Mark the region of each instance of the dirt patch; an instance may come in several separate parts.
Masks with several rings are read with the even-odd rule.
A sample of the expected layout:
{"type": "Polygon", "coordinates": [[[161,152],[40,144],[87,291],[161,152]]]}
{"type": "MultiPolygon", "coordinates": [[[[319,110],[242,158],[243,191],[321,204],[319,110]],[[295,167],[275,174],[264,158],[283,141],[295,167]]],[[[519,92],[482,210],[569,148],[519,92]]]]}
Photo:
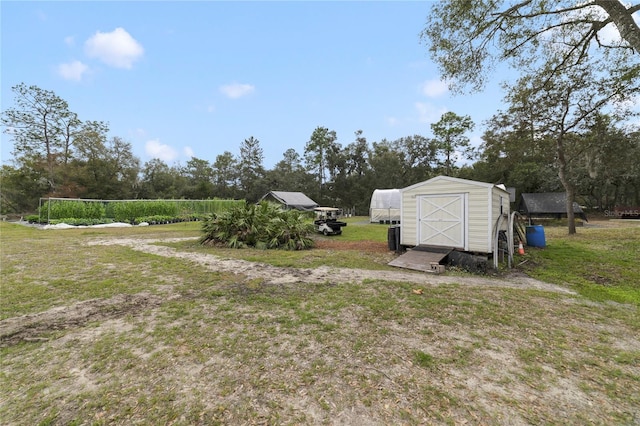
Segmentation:
{"type": "Polygon", "coordinates": [[[97,322],[122,317],[130,313],[138,312],[143,309],[158,306],[168,298],[146,293],[138,294],[121,294],[108,299],[96,299],[79,302],[70,306],[56,307],[44,312],[5,319],[0,322],[0,347],[6,347],[22,341],[44,341],[48,340],[47,334],[55,331],[82,326],[90,322],[97,322]]]}

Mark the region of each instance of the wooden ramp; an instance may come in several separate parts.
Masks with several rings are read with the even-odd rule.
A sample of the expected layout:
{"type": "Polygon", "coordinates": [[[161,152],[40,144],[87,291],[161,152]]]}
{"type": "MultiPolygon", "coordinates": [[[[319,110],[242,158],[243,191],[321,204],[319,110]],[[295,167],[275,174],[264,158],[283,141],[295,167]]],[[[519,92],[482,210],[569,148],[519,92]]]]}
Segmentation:
{"type": "Polygon", "coordinates": [[[420,247],[420,246],[409,250],[389,263],[387,265],[408,269],[416,270],[426,272],[432,272],[431,267],[432,262],[438,263],[448,255],[454,249],[429,247],[420,247]]]}

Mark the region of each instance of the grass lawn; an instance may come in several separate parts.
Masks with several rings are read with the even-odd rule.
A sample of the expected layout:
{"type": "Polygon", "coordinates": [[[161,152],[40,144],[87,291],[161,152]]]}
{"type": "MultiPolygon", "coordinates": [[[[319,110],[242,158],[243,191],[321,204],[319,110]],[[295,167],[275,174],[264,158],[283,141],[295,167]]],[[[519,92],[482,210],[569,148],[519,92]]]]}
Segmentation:
{"type": "Polygon", "coordinates": [[[545,227],[545,235],[548,243],[545,249],[529,248],[528,253],[529,264],[523,264],[524,269],[531,275],[544,281],[567,285],[594,301],[612,301],[640,305],[640,224],[634,227],[632,222],[620,223],[620,227],[593,227],[579,228],[577,235],[568,236],[565,227],[545,227]]]}
{"type": "Polygon", "coordinates": [[[585,228],[569,238],[564,228],[545,227],[547,249],[528,248],[519,268],[531,276],[575,290],[577,294],[498,286],[468,274],[457,274],[444,284],[423,274],[424,284],[375,276],[396,270],[385,265],[396,254],[379,249],[386,244],[387,226],[366,223],[366,218],[350,218],[342,236],[318,236],[319,248],[302,252],[218,249],[194,244],[201,231],[198,222],[147,227],[64,230],[43,230],[0,222],[0,425],[162,424],[185,425],[248,424],[633,424],[640,423],[640,285],[639,256],[640,226],[585,228]],[[328,267],[376,271],[364,279],[309,279],[312,272],[328,267]],[[250,261],[233,272],[216,267],[227,259],[250,261]],[[295,268],[304,268],[295,282],[277,279],[295,268]],[[271,275],[262,280],[253,278],[262,271],[271,275]]]}

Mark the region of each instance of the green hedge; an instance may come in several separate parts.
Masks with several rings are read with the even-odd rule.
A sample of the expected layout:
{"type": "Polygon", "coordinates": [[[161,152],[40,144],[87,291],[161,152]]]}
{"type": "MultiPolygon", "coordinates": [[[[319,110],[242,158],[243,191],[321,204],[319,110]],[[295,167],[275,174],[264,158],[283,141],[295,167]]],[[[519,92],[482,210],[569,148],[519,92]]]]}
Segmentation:
{"type": "Polygon", "coordinates": [[[104,201],[47,199],[41,206],[39,211],[40,223],[60,219],[111,219],[119,222],[140,223],[151,217],[163,217],[167,221],[174,219],[187,220],[196,220],[201,219],[208,215],[224,211],[234,206],[246,204],[244,200],[224,200],[220,199],[202,200],[143,200],[121,201],[104,201]]]}
{"type": "Polygon", "coordinates": [[[97,202],[62,200],[52,200],[43,204],[40,208],[40,217],[45,220],[50,219],[74,218],[91,219],[99,219],[105,217],[105,207],[103,203],[97,202]]]}

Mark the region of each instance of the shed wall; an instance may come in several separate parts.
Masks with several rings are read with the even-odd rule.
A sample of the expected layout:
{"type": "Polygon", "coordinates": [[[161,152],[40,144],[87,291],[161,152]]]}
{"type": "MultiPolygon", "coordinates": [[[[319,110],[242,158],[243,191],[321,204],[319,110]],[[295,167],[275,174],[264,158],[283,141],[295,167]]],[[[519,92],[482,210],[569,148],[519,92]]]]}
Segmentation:
{"type": "Polygon", "coordinates": [[[492,209],[493,215],[489,230],[490,237],[488,241],[489,243],[488,253],[492,252],[494,226],[500,215],[501,214],[505,214],[505,219],[502,223],[501,230],[508,230],[508,218],[510,214],[510,195],[508,191],[502,191],[498,188],[492,188],[492,209]]]}
{"type": "Polygon", "coordinates": [[[467,228],[467,245],[466,250],[487,253],[492,253],[493,227],[500,212],[500,195],[507,198],[503,202],[503,211],[509,212],[508,193],[493,187],[465,183],[457,181],[439,180],[433,182],[426,182],[409,187],[402,191],[401,222],[401,245],[412,246],[417,245],[418,229],[417,217],[418,213],[417,198],[422,195],[445,194],[467,194],[466,216],[467,228]]]}

